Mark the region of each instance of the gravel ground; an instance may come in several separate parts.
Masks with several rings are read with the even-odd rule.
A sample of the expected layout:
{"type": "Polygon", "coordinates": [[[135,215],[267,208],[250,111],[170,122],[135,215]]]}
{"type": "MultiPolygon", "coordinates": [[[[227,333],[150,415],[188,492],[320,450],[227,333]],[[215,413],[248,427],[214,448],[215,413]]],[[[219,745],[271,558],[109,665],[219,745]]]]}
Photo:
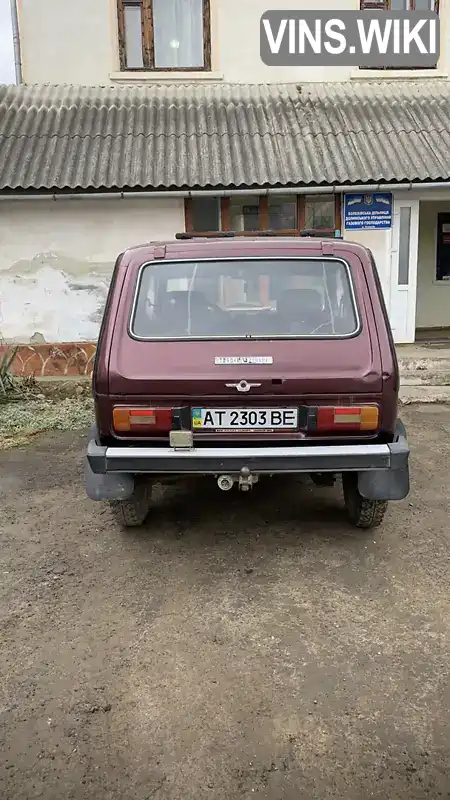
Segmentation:
{"type": "Polygon", "coordinates": [[[225,495],[202,483],[162,495],[147,526],[141,532],[121,533],[113,525],[108,509],[85,498],[82,482],[83,435],[56,431],[36,438],[27,446],[0,453],[1,560],[0,609],[0,797],[4,800],[120,800],[186,800],[250,798],[285,800],[338,797],[346,800],[450,798],[449,655],[450,651],[449,526],[450,407],[429,406],[404,409],[412,449],[412,490],[409,499],[393,505],[384,525],[375,532],[358,532],[347,527],[338,491],[282,482],[258,485],[251,495],[225,495]]]}

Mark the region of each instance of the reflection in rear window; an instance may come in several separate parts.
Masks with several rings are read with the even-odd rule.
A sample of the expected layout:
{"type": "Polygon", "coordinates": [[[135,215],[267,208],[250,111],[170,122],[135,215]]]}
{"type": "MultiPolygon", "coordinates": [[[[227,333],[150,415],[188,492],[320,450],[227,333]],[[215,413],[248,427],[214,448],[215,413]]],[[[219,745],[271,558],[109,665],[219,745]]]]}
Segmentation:
{"type": "Polygon", "coordinates": [[[131,335],[145,339],[174,338],[232,338],[343,337],[355,334],[359,328],[349,268],[344,262],[334,259],[266,259],[166,262],[152,262],[142,269],[131,322],[131,335]]]}

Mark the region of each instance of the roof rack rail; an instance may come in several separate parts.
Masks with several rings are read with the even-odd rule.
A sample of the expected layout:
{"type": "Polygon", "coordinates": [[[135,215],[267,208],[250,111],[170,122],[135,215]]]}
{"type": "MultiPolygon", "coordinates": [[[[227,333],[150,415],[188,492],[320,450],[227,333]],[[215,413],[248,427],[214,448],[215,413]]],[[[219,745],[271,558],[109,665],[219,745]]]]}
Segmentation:
{"type": "MultiPolygon", "coordinates": [[[[233,231],[219,231],[215,232],[210,232],[199,234],[187,232],[175,233],[175,239],[180,240],[205,239],[216,238],[234,238],[237,234],[233,231]]],[[[321,232],[315,229],[304,229],[300,231],[300,237],[311,238],[317,238],[344,239],[339,230],[334,233],[327,233],[321,232]]],[[[255,237],[281,237],[286,238],[285,234],[275,230],[263,230],[248,232],[255,237]]]]}
{"type": "MultiPolygon", "coordinates": [[[[205,239],[210,238],[232,238],[237,235],[235,231],[219,231],[215,232],[210,232],[198,234],[189,232],[176,233],[175,238],[179,240],[187,240],[197,238],[205,239]]],[[[273,229],[251,231],[247,232],[250,237],[285,237],[285,234],[273,229]]]]}
{"type": "Polygon", "coordinates": [[[180,240],[189,240],[197,238],[201,239],[216,238],[231,238],[235,236],[234,231],[219,231],[215,232],[211,232],[203,233],[200,235],[193,233],[187,232],[175,233],[175,239],[180,240]]]}

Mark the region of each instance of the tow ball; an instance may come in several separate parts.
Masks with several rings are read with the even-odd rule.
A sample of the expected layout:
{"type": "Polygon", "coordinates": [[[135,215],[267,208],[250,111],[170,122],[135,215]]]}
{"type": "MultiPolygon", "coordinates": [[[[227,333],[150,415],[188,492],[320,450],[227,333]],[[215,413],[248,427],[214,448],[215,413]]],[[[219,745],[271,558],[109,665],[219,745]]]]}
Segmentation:
{"type": "Polygon", "coordinates": [[[249,491],[259,480],[259,475],[252,475],[250,469],[247,467],[243,467],[238,476],[224,475],[219,476],[217,483],[219,488],[223,491],[230,491],[237,481],[240,492],[241,491],[249,491]]]}

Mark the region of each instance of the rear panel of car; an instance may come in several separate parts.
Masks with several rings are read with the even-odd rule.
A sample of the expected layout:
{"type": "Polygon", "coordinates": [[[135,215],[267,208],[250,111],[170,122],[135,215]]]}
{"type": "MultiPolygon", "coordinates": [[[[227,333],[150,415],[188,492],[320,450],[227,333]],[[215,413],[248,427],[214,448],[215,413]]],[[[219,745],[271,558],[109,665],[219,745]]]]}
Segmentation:
{"type": "Polygon", "coordinates": [[[396,371],[382,308],[379,303],[379,288],[366,250],[343,242],[319,242],[307,240],[239,240],[231,241],[174,243],[155,252],[161,264],[181,259],[304,258],[341,259],[349,267],[358,315],[358,331],[347,338],[306,338],[145,340],[134,338],[131,322],[138,277],[143,264],[153,260],[155,251],[130,251],[117,269],[116,288],[105,316],[105,330],[96,367],[97,419],[102,436],[131,443],[149,440],[167,442],[169,426],[192,428],[196,445],[223,442],[287,442],[360,439],[373,440],[393,431],[396,412],[396,371]],[[376,405],[380,411],[376,429],[354,425],[360,408],[376,405]],[[130,410],[135,414],[136,424],[126,425],[126,413],[130,410]],[[268,430],[257,427],[268,419],[276,424],[268,430]],[[237,391],[243,381],[252,385],[248,391],[237,391]],[[231,426],[234,419],[247,427],[238,430],[231,426]],[[170,426],[165,410],[173,409],[170,426]],[[291,425],[293,411],[297,411],[295,428],[291,425]],[[153,420],[146,425],[145,414],[153,415],[153,420]],[[212,410],[214,423],[205,418],[212,410]],[[330,413],[337,421],[336,425],[330,423],[330,413]]]}

